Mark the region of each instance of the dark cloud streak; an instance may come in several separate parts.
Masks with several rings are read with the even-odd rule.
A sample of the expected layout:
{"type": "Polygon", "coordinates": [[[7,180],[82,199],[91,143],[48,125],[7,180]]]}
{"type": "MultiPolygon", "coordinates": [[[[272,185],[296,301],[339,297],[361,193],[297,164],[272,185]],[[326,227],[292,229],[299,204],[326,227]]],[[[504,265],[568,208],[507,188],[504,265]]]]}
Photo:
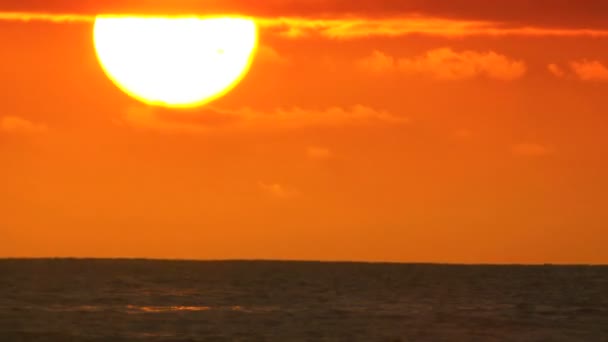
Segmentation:
{"type": "Polygon", "coordinates": [[[495,1],[483,0],[306,0],[267,0],[263,1],[239,0],[169,0],[165,1],[153,0],[75,0],[20,0],[18,1],[3,1],[0,5],[0,11],[87,14],[101,14],[105,13],[120,14],[196,14],[200,15],[237,13],[254,16],[272,17],[339,18],[350,16],[373,18],[405,17],[416,15],[463,20],[474,20],[499,22],[507,26],[536,26],[562,28],[582,28],[591,29],[608,28],[608,0],[499,0],[495,1]]]}

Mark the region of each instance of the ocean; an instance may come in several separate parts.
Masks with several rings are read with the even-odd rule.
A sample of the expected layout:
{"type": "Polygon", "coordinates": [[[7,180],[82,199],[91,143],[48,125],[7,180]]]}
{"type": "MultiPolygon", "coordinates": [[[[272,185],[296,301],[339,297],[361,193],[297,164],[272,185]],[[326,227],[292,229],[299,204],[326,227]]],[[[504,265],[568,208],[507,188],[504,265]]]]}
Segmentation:
{"type": "Polygon", "coordinates": [[[608,266],[484,266],[252,261],[177,261],[39,259],[35,260],[0,260],[0,341],[340,341],[608,341],[608,266]]]}

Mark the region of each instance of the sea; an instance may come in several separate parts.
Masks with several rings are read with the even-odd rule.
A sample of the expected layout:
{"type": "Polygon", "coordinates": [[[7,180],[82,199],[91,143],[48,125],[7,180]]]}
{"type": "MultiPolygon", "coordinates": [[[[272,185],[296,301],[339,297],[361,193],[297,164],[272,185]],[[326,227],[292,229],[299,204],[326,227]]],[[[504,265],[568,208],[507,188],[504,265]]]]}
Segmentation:
{"type": "Polygon", "coordinates": [[[608,266],[561,266],[557,265],[517,266],[302,262],[258,261],[188,261],[47,259],[25,260],[0,260],[0,341],[298,341],[587,341],[608,341],[608,266]]]}

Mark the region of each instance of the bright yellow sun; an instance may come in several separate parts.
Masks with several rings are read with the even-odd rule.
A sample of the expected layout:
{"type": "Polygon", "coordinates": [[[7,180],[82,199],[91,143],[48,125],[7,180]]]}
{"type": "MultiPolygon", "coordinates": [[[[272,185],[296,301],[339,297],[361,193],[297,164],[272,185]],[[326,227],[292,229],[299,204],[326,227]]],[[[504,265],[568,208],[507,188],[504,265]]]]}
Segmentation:
{"type": "Polygon", "coordinates": [[[258,42],[257,28],[253,21],[245,18],[179,18],[123,17],[100,16],[95,20],[94,33],[94,42],[98,58],[106,74],[118,87],[131,96],[147,104],[168,107],[193,107],[202,105],[222,96],[236,86],[249,70],[258,42]]]}

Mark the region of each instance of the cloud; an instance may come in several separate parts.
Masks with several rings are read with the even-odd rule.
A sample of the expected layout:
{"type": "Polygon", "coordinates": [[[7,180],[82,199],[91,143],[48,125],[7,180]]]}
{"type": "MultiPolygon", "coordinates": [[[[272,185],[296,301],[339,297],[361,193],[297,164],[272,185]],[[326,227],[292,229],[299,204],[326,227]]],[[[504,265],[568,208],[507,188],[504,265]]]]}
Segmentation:
{"type": "Polygon", "coordinates": [[[307,155],[310,159],[317,160],[325,160],[330,159],[333,155],[332,151],[327,148],[318,146],[311,146],[307,148],[307,155]]]}
{"type": "Polygon", "coordinates": [[[527,157],[539,157],[548,155],[553,154],[553,150],[550,148],[544,145],[536,143],[521,143],[512,146],[511,151],[513,155],[527,157]]]}
{"type": "Polygon", "coordinates": [[[471,79],[480,76],[485,76],[492,79],[507,81],[515,80],[524,76],[526,72],[526,64],[522,61],[512,60],[505,56],[492,51],[488,52],[480,52],[472,51],[456,52],[449,48],[442,48],[429,51],[424,55],[411,59],[402,59],[398,61],[398,67],[400,71],[409,74],[427,74],[432,76],[437,79],[446,80],[454,80],[471,79]]]}
{"type": "Polygon", "coordinates": [[[0,21],[36,22],[66,23],[88,23],[94,21],[95,17],[90,15],[68,14],[46,13],[38,13],[16,12],[0,12],[0,21]]]}
{"type": "Polygon", "coordinates": [[[555,64],[549,64],[547,67],[548,71],[555,76],[559,78],[564,78],[566,75],[566,71],[563,70],[559,65],[555,64]]]}
{"type": "Polygon", "coordinates": [[[282,66],[286,66],[290,65],[290,61],[288,58],[281,54],[274,48],[267,45],[260,45],[258,49],[257,56],[260,60],[260,61],[275,65],[282,66]]]}
{"type": "Polygon", "coordinates": [[[406,124],[410,121],[405,117],[398,116],[388,112],[361,105],[356,105],[350,108],[334,107],[323,109],[306,109],[295,107],[288,109],[279,108],[271,111],[259,111],[247,107],[235,110],[206,108],[191,110],[173,110],[150,107],[139,106],[128,109],[123,118],[116,123],[144,129],[176,133],[196,133],[225,130],[250,130],[289,129],[316,126],[326,126],[361,125],[378,123],[391,124],[406,124]]]}
{"type": "Polygon", "coordinates": [[[260,26],[270,32],[282,37],[294,39],[310,37],[340,40],[345,40],[372,37],[398,37],[418,34],[449,37],[475,35],[498,34],[498,32],[491,33],[487,30],[492,25],[484,22],[472,22],[438,18],[423,18],[417,17],[385,18],[367,18],[363,17],[339,18],[322,18],[324,19],[291,17],[275,18],[257,18],[260,26]]]}
{"type": "Polygon", "coordinates": [[[605,19],[608,15],[608,7],[603,0],[581,0],[574,2],[570,0],[553,0],[549,2],[524,0],[494,1],[490,7],[487,0],[356,0],[266,0],[262,2],[256,2],[249,0],[180,0],[162,1],[140,0],[106,0],[102,1],[88,0],[77,1],[71,0],[20,0],[0,2],[0,11],[9,12],[64,13],[73,13],[79,15],[94,15],[103,13],[187,15],[233,14],[237,13],[264,18],[278,18],[282,17],[312,19],[342,19],[349,18],[378,19],[393,18],[397,19],[421,17],[426,18],[441,18],[457,21],[486,22],[501,23],[494,25],[506,29],[517,27],[534,27],[570,29],[608,29],[608,24],[605,19]]]}
{"type": "Polygon", "coordinates": [[[605,65],[598,61],[585,60],[577,61],[569,63],[573,71],[580,80],[587,81],[608,81],[608,69],[605,65]]]}
{"type": "Polygon", "coordinates": [[[608,29],[566,28],[522,26],[506,26],[502,23],[485,21],[468,21],[434,17],[406,16],[405,17],[377,18],[354,17],[346,18],[327,18],[319,19],[282,17],[284,18],[258,18],[257,21],[263,29],[285,38],[298,39],[310,37],[340,40],[347,40],[374,37],[400,37],[414,35],[422,35],[448,37],[487,36],[510,36],[543,37],[551,36],[564,37],[580,37],[584,36],[597,37],[608,37],[608,29]]]}
{"type": "Polygon", "coordinates": [[[282,199],[288,199],[293,198],[299,195],[299,192],[292,188],[287,187],[283,185],[276,183],[266,183],[261,181],[257,183],[259,188],[264,194],[277,198],[282,199]]]}
{"type": "Polygon", "coordinates": [[[376,50],[372,52],[371,56],[365,57],[355,62],[358,69],[374,73],[379,73],[392,72],[396,71],[396,67],[397,63],[395,58],[380,51],[376,50]]]}
{"type": "Polygon", "coordinates": [[[549,64],[548,67],[549,72],[558,78],[576,79],[582,81],[608,81],[608,67],[599,61],[595,60],[584,59],[582,60],[568,62],[566,68],[556,64],[549,64]]]}
{"type": "MultiPolygon", "coordinates": [[[[0,20],[67,22],[92,22],[97,14],[132,15],[195,16],[202,17],[226,14],[246,15],[256,20],[265,34],[272,34],[292,39],[299,39],[307,37],[319,37],[329,39],[356,39],[370,37],[399,37],[411,35],[426,35],[448,37],[481,36],[516,36],[539,37],[548,36],[571,37],[589,36],[596,37],[608,37],[608,26],[598,12],[591,13],[586,6],[570,6],[561,8],[567,15],[556,13],[552,21],[546,20],[548,11],[555,10],[557,6],[538,6],[543,15],[529,16],[530,2],[520,3],[518,11],[513,11],[517,6],[508,6],[479,4],[480,8],[470,5],[462,7],[440,3],[432,3],[394,0],[374,1],[370,0],[346,2],[342,0],[294,0],[290,1],[272,0],[265,1],[263,6],[242,0],[207,0],[203,6],[199,1],[188,0],[151,2],[147,0],[107,1],[102,2],[61,0],[51,2],[36,0],[22,0],[18,2],[0,3],[0,20]],[[573,14],[578,10],[586,20],[567,22],[564,18],[574,19],[573,14]],[[504,6],[504,13],[513,13],[509,18],[495,10],[504,6]]],[[[459,0],[454,3],[465,3],[470,0],[459,0]]]]}
{"type": "Polygon", "coordinates": [[[32,122],[22,118],[13,116],[7,116],[0,118],[0,132],[25,134],[40,133],[46,132],[49,129],[44,125],[32,122]]]}
{"type": "Polygon", "coordinates": [[[523,61],[514,60],[492,51],[486,52],[469,51],[457,52],[449,48],[441,48],[428,51],[424,55],[411,58],[398,59],[375,50],[371,55],[356,62],[358,68],[372,72],[399,72],[409,75],[426,75],[439,80],[464,80],[476,78],[482,76],[493,79],[505,81],[512,81],[523,77],[528,69],[523,61]]]}
{"type": "Polygon", "coordinates": [[[215,127],[221,127],[225,125],[229,125],[238,120],[238,118],[210,110],[195,112],[191,111],[177,112],[158,108],[141,106],[131,106],[125,113],[124,117],[114,121],[119,125],[126,125],[144,130],[159,131],[170,133],[199,133],[208,131],[215,127]]]}

